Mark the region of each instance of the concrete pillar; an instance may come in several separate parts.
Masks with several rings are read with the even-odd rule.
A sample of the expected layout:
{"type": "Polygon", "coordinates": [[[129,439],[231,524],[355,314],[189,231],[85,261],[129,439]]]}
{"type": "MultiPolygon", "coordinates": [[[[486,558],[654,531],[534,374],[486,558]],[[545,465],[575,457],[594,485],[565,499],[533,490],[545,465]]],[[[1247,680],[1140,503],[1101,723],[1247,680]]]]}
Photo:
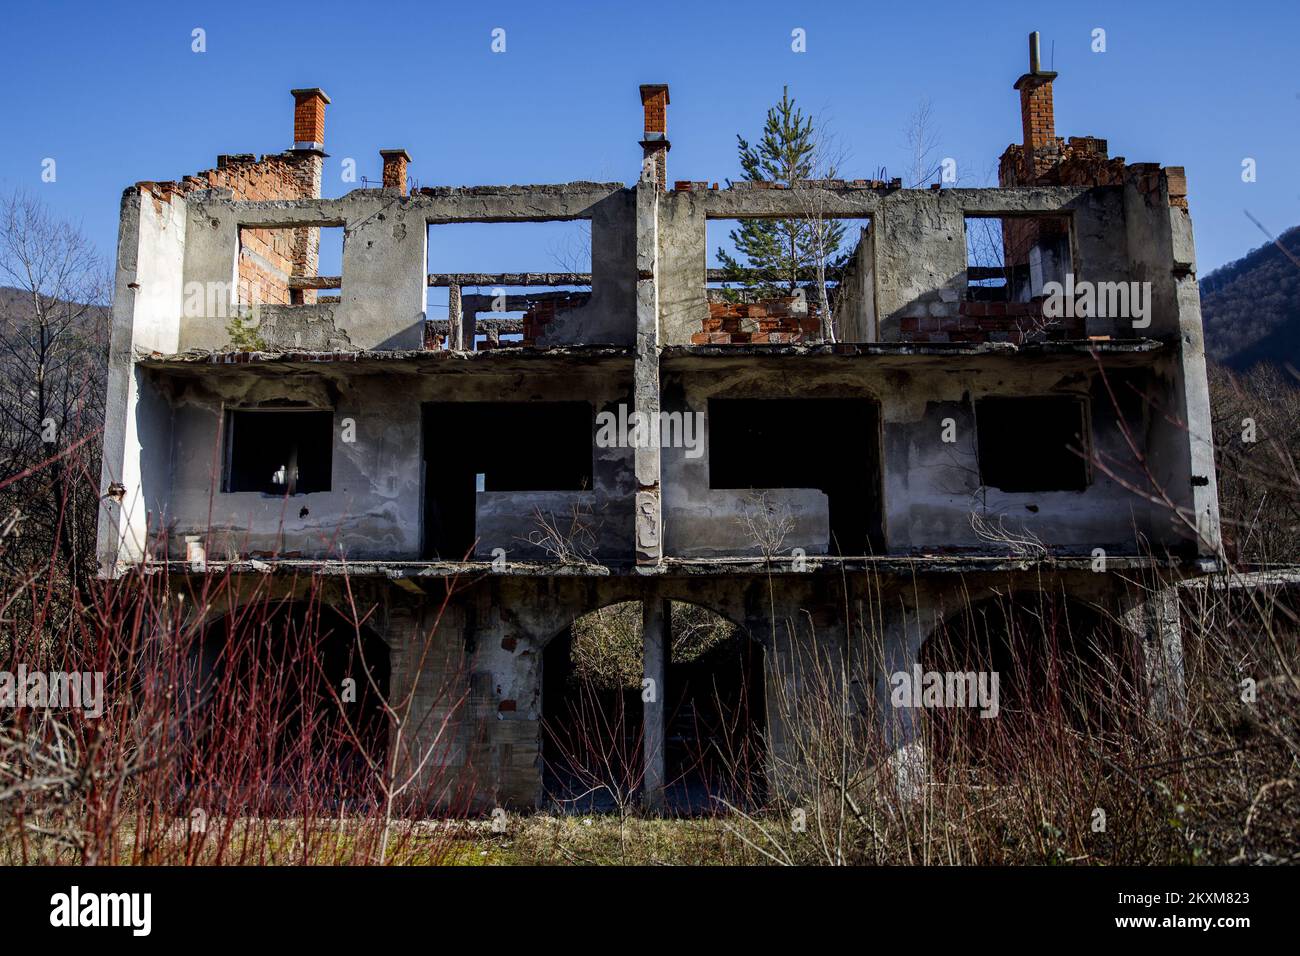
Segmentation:
{"type": "Polygon", "coordinates": [[[448,330],[447,347],[454,350],[460,350],[464,348],[464,337],[461,286],[453,283],[448,286],[448,330]]]}
{"type": "Polygon", "coordinates": [[[654,597],[643,600],[643,640],[644,680],[650,683],[643,683],[643,750],[644,770],[642,786],[642,798],[645,809],[654,812],[661,812],[665,807],[666,762],[665,757],[665,722],[664,715],[666,670],[671,647],[669,603],[654,597]]]}
{"type": "Polygon", "coordinates": [[[921,646],[938,622],[934,609],[922,595],[919,608],[895,607],[885,622],[879,654],[880,658],[875,680],[876,710],[885,743],[891,754],[889,762],[897,791],[904,800],[917,799],[923,795],[927,772],[923,737],[922,714],[920,707],[894,706],[892,675],[901,672],[910,674],[920,658],[921,646]]]}
{"type": "Polygon", "coordinates": [[[1121,617],[1122,625],[1141,642],[1145,681],[1149,696],[1148,707],[1150,714],[1158,720],[1182,721],[1186,705],[1180,610],[1176,587],[1171,586],[1142,595],[1128,607],[1121,617]]]}
{"type": "MultiPolygon", "coordinates": [[[[660,408],[658,298],[658,209],[660,190],[643,182],[636,186],[637,231],[637,255],[636,350],[634,362],[634,408],[652,422],[658,422],[660,408]]],[[[637,565],[641,568],[656,568],[662,559],[662,519],[660,449],[656,443],[651,446],[639,446],[634,449],[634,469],[637,485],[635,504],[635,544],[637,565]]]]}

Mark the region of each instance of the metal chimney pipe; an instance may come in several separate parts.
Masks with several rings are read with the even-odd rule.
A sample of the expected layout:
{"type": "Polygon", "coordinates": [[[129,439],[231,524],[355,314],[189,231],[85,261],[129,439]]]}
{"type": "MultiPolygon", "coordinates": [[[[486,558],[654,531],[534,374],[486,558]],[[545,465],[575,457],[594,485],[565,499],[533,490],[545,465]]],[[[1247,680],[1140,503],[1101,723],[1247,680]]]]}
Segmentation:
{"type": "Polygon", "coordinates": [[[1030,74],[1038,74],[1040,71],[1040,37],[1038,31],[1034,31],[1029,34],[1030,74]]]}

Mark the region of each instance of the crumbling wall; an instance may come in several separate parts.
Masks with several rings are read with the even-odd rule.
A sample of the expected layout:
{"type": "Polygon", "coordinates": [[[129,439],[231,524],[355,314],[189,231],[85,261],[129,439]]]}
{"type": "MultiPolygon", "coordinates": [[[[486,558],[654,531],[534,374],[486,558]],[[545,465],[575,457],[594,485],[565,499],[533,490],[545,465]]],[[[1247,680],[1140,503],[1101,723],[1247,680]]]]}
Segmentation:
{"type": "Polygon", "coordinates": [[[101,474],[103,505],[98,528],[97,547],[102,572],[112,575],[121,563],[141,561],[150,551],[150,518],[169,506],[171,409],[155,378],[134,366],[137,351],[173,352],[178,348],[183,291],[182,280],[187,218],[184,199],[178,195],[148,192],[132,186],[123,193],[107,371],[101,474]]]}
{"type": "MultiPolygon", "coordinates": [[[[316,154],[289,153],[264,155],[259,161],[252,154],[220,155],[216,168],[205,170],[176,182],[145,182],[137,185],[156,196],[187,196],[191,193],[216,189],[228,191],[231,199],[252,202],[316,198],[320,196],[321,160],[316,154]]],[[[248,229],[241,232],[236,273],[235,306],[250,306],[255,303],[286,305],[295,302],[315,302],[314,290],[291,291],[288,277],[314,275],[318,267],[319,229],[305,227],[291,230],[248,229]]]]}
{"type": "MultiPolygon", "coordinates": [[[[211,560],[270,556],[360,560],[419,560],[422,554],[423,488],[423,401],[499,401],[505,394],[518,401],[584,399],[603,409],[625,400],[631,383],[617,372],[598,374],[576,370],[570,376],[520,379],[511,373],[424,376],[409,367],[364,375],[342,363],[322,364],[297,373],[198,366],[194,371],[155,375],[167,392],[172,441],[170,486],[160,496],[165,505],[152,516],[163,531],[155,557],[184,558],[186,538],[198,537],[211,560]],[[224,464],[223,416],[227,409],[273,407],[277,402],[334,410],[331,490],[290,496],[220,490],[224,464]]],[[[596,449],[588,506],[599,523],[598,556],[626,560],[631,550],[631,451],[625,448],[596,449]]],[[[486,509],[483,547],[526,551],[539,530],[536,512],[524,495],[512,505],[486,509]]],[[[439,430],[440,440],[455,441],[456,424],[452,420],[439,430]]]]}
{"type": "Polygon", "coordinates": [[[864,228],[833,294],[834,319],[840,342],[868,343],[878,341],[878,328],[875,304],[875,262],[874,229],[864,228]]]}
{"type": "Polygon", "coordinates": [[[1158,377],[1121,369],[1108,372],[1122,405],[1117,411],[1099,374],[1059,368],[991,365],[954,375],[932,369],[893,373],[882,399],[884,424],[884,522],[890,554],[972,553],[1088,555],[1098,547],[1110,554],[1138,554],[1144,539],[1159,545],[1172,540],[1169,524],[1155,520],[1150,503],[1125,487],[1119,479],[1135,465],[1119,424],[1122,419],[1135,435],[1144,432],[1149,412],[1130,390],[1153,395],[1160,389],[1158,377]],[[1091,465],[1089,482],[1083,490],[1006,491],[982,485],[974,401],[989,395],[1032,399],[1036,395],[1071,395],[1087,403],[1091,427],[1081,453],[1096,456],[1119,469],[1115,477],[1091,465]]]}

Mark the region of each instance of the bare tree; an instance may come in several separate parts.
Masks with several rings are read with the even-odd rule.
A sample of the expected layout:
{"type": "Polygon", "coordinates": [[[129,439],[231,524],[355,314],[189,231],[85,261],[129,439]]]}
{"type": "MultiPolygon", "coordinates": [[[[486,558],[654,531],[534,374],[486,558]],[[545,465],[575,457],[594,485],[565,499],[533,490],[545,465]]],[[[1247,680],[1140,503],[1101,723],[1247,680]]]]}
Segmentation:
{"type": "MultiPolygon", "coordinates": [[[[55,218],[41,202],[23,192],[0,197],[0,284],[13,288],[0,290],[0,479],[32,473],[10,490],[30,521],[25,524],[53,537],[60,560],[76,574],[93,557],[99,432],[102,426],[108,329],[107,296],[109,285],[106,269],[90,241],[73,225],[55,218]]],[[[44,540],[32,540],[40,551],[44,540]]]]}
{"type": "Polygon", "coordinates": [[[921,98],[903,130],[908,159],[906,181],[911,188],[917,188],[931,180],[940,169],[935,159],[939,144],[939,135],[934,116],[932,102],[927,98],[921,98]]]}
{"type": "Polygon", "coordinates": [[[844,236],[844,228],[826,214],[829,195],[821,186],[824,181],[837,179],[840,169],[846,164],[847,152],[823,119],[819,118],[813,124],[812,151],[810,161],[811,172],[807,180],[797,180],[793,183],[794,193],[809,224],[806,243],[813,272],[814,289],[817,295],[821,318],[821,334],[824,342],[837,342],[832,300],[828,284],[828,273],[842,269],[841,252],[844,236]]]}

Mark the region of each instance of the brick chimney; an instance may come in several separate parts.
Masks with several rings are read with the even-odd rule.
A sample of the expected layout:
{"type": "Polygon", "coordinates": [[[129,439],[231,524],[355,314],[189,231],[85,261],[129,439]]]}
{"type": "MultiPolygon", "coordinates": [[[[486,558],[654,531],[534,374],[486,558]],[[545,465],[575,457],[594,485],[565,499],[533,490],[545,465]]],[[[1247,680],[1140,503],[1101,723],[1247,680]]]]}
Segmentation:
{"type": "MultiPolygon", "coordinates": [[[[293,145],[287,154],[293,167],[299,198],[320,199],[323,177],[325,108],[330,102],[329,97],[320,88],[291,89],[295,101],[293,145]]],[[[300,227],[293,230],[291,252],[292,274],[298,276],[312,276],[317,273],[319,261],[320,231],[318,227],[300,227]]],[[[308,304],[316,301],[316,292],[312,290],[290,290],[289,297],[290,304],[308,304]]]]}
{"type": "Polygon", "coordinates": [[[404,196],[408,194],[407,167],[412,160],[405,149],[381,149],[380,154],[383,160],[383,167],[382,180],[384,189],[396,189],[404,196]]]}
{"type": "Polygon", "coordinates": [[[324,130],[325,108],[331,101],[320,88],[307,88],[290,90],[295,99],[293,152],[312,151],[324,153],[324,130]]]}
{"type": "Polygon", "coordinates": [[[1013,88],[1020,92],[1022,118],[1024,174],[1028,182],[1032,181],[1045,169],[1054,163],[1059,152],[1058,142],[1055,136],[1052,82],[1057,76],[1056,72],[1042,70],[1040,63],[1039,32],[1029,33],[1029,71],[1017,80],[1013,88]]]}
{"type": "Polygon", "coordinates": [[[666,113],[669,102],[669,87],[665,84],[640,85],[640,94],[644,112],[644,136],[640,144],[643,148],[643,168],[642,179],[655,182],[661,190],[667,187],[667,153],[671,146],[666,135],[666,113]]]}

